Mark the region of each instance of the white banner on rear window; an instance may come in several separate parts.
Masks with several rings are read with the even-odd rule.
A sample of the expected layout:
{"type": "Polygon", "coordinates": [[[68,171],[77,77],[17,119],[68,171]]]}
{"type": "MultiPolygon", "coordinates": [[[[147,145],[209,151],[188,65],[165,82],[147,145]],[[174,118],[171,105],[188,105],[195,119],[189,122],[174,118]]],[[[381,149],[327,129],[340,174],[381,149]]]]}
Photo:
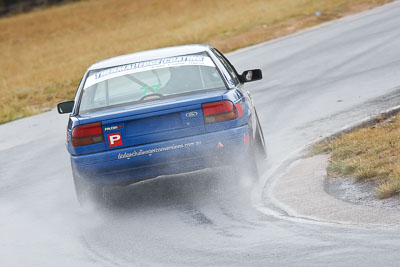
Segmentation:
{"type": "Polygon", "coordinates": [[[199,55],[188,55],[186,56],[180,56],[158,59],[140,62],[128,64],[111,68],[106,69],[89,76],[86,80],[84,88],[87,88],[97,83],[113,78],[129,74],[145,71],[164,68],[169,67],[173,67],[187,65],[197,65],[215,67],[214,63],[212,61],[210,57],[199,55]]]}

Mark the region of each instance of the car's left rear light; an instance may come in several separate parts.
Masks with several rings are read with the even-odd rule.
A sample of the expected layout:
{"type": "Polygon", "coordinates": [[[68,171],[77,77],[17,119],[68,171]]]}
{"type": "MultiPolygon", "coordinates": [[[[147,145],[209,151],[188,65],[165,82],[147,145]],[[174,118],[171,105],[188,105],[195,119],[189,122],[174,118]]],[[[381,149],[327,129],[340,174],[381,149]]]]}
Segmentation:
{"type": "Polygon", "coordinates": [[[104,142],[103,132],[102,129],[100,121],[95,123],[87,124],[78,126],[74,128],[73,129],[72,131],[71,142],[74,147],[104,142]]]}
{"type": "Polygon", "coordinates": [[[234,105],[231,101],[226,100],[222,101],[214,102],[202,104],[202,108],[204,117],[205,124],[207,124],[219,122],[236,119],[237,117],[237,113],[236,109],[234,105]]]}

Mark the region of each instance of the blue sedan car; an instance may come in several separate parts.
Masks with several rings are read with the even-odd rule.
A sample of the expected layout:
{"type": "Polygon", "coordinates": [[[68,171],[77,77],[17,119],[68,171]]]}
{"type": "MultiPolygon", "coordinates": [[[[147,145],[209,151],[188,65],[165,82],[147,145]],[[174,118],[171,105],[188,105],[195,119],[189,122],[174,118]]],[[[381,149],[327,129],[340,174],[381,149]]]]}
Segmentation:
{"type": "Polygon", "coordinates": [[[158,176],[189,172],[217,166],[230,165],[235,167],[240,174],[246,173],[253,176],[258,176],[256,160],[266,158],[265,142],[256,111],[249,93],[245,88],[244,83],[262,79],[261,70],[256,69],[245,71],[239,75],[227,59],[216,48],[206,45],[187,45],[159,49],[130,54],[104,60],[94,64],[86,71],[77,90],[75,100],[59,103],[58,108],[59,113],[71,113],[67,128],[67,148],[70,154],[73,176],[78,199],[81,203],[93,197],[97,199],[102,198],[105,186],[126,185],[158,176]]]}

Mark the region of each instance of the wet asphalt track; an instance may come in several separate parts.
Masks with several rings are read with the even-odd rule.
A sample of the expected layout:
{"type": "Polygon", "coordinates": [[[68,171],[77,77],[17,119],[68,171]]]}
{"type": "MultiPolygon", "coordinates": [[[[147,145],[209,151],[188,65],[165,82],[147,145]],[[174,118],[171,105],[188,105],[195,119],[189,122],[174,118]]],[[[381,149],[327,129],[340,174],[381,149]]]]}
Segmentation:
{"type": "Polygon", "coordinates": [[[228,56],[240,71],[251,68],[263,68],[264,81],[248,85],[257,107],[269,150],[269,159],[265,165],[267,171],[259,185],[252,185],[246,178],[234,179],[230,170],[222,169],[216,174],[209,172],[161,178],[111,192],[108,205],[97,210],[90,208],[80,209],[75,199],[67,154],[64,147],[66,117],[51,112],[0,126],[0,266],[62,266],[225,265],[271,266],[275,265],[396,266],[400,264],[400,230],[337,226],[315,221],[306,221],[281,215],[265,194],[264,186],[277,177],[308,143],[365,117],[400,103],[400,1],[381,8],[344,19],[283,39],[233,53],[228,56]]]}

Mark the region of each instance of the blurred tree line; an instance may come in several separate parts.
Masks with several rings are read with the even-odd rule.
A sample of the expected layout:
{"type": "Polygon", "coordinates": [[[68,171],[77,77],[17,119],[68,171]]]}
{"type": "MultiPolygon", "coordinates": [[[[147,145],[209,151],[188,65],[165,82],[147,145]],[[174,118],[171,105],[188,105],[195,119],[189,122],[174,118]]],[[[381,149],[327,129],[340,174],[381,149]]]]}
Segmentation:
{"type": "Polygon", "coordinates": [[[68,1],[69,0],[0,0],[0,16],[10,13],[12,14],[15,13],[26,12],[37,6],[43,6],[53,4],[55,4],[68,1]]]}

